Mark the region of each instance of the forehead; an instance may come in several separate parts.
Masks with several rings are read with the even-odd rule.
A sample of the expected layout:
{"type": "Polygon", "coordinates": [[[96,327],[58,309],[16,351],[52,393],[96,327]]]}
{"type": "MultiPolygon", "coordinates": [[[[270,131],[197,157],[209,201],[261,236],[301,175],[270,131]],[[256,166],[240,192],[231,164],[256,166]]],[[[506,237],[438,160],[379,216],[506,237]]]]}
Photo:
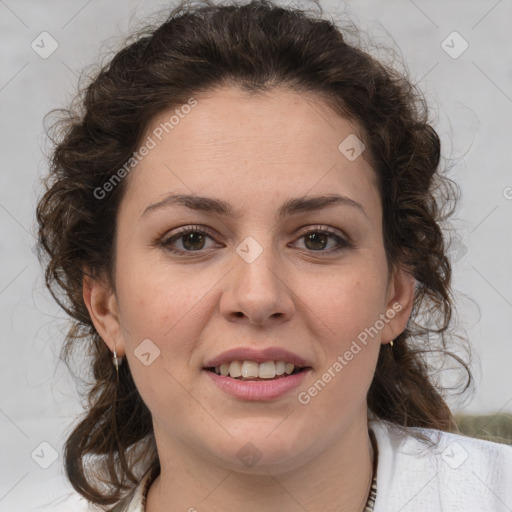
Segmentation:
{"type": "Polygon", "coordinates": [[[195,97],[188,108],[174,107],[154,117],[141,143],[152,147],[129,175],[125,200],[141,213],[147,203],[173,191],[190,194],[213,195],[232,201],[242,201],[245,196],[259,195],[260,201],[266,197],[281,195],[290,196],[336,192],[358,196],[360,202],[366,194],[366,201],[377,200],[375,174],[364,154],[351,161],[342,150],[346,141],[361,139],[362,135],[356,124],[336,114],[319,98],[310,93],[299,93],[286,88],[276,89],[264,94],[249,93],[233,87],[224,87],[195,97]]]}

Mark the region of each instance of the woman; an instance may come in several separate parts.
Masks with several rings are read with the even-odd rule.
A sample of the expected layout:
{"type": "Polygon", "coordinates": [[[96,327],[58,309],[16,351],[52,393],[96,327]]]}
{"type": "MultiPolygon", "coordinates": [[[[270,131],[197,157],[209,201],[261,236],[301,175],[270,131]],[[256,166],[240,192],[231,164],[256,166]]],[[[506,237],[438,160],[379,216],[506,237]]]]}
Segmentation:
{"type": "Polygon", "coordinates": [[[89,392],[89,408],[66,442],[67,476],[78,493],[105,510],[158,512],[166,510],[365,511],[511,510],[512,504],[512,448],[458,435],[451,412],[432,381],[425,353],[436,350],[430,334],[436,333],[444,351],[451,315],[450,268],[440,224],[454,200],[454,186],[438,171],[440,144],[422,99],[408,80],[350,44],[332,23],[299,10],[281,8],[264,0],[241,5],[179,5],[161,26],[138,35],[87,86],[80,111],[74,113],[54,151],[46,191],[37,208],[40,244],[49,256],[45,278],[57,301],[76,321],[67,338],[65,356],[79,341],[91,350],[94,383],[89,392]]]}

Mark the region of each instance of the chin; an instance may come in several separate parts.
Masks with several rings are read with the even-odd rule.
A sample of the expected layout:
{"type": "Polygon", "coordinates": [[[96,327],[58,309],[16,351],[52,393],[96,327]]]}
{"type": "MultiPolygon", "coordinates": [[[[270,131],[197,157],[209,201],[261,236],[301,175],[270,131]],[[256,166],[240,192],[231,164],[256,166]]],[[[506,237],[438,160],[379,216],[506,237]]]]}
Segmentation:
{"type": "Polygon", "coordinates": [[[284,473],[298,467],[305,462],[307,457],[305,453],[315,451],[311,445],[312,439],[311,434],[304,432],[302,436],[297,432],[291,432],[287,429],[283,429],[279,432],[279,421],[271,421],[267,419],[256,426],[253,421],[245,427],[239,425],[234,433],[230,428],[231,437],[213,447],[212,453],[226,469],[242,473],[267,475],[284,473]]]}

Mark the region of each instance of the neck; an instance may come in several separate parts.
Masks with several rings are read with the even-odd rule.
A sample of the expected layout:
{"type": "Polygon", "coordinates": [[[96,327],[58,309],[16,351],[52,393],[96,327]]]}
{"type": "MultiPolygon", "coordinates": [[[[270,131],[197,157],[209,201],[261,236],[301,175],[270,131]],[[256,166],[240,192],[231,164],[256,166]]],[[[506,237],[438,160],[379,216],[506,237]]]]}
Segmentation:
{"type": "Polygon", "coordinates": [[[161,467],[161,472],[149,489],[145,512],[162,512],[172,510],[180,510],[192,512],[212,512],[221,510],[225,512],[238,512],[242,509],[246,512],[297,512],[306,510],[310,512],[346,512],[363,511],[368,497],[372,478],[373,451],[368,433],[366,415],[363,420],[354,422],[332,443],[306,463],[284,472],[266,471],[262,475],[239,472],[216,465],[178,444],[173,444],[170,451],[163,450],[155,429],[161,467]]]}

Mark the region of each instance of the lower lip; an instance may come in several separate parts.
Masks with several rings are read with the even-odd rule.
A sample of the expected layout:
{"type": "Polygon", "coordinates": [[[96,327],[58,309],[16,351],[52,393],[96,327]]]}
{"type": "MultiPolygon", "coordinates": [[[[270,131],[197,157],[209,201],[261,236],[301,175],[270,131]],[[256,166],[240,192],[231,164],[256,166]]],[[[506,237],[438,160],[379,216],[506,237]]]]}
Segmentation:
{"type": "Polygon", "coordinates": [[[273,380],[265,381],[244,381],[219,375],[209,370],[203,370],[221,390],[239,399],[250,401],[263,401],[278,398],[284,395],[300,385],[306,377],[310,370],[308,369],[295,374],[273,380]]]}

